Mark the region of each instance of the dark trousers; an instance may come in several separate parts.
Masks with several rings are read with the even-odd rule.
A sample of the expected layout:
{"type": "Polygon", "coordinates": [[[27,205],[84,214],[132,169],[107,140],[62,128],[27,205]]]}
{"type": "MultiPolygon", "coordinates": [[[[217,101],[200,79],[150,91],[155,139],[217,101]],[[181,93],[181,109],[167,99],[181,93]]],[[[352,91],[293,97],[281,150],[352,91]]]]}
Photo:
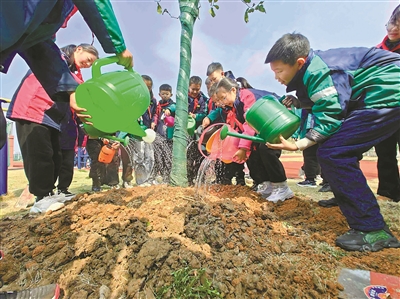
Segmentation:
{"type": "Polygon", "coordinates": [[[17,136],[23,159],[24,168],[29,184],[29,191],[36,196],[46,196],[50,194],[55,187],[55,183],[59,174],[61,163],[61,151],[59,143],[59,131],[48,126],[21,120],[22,121],[16,121],[16,128],[17,136]]]}
{"type": "Polygon", "coordinates": [[[71,149],[67,150],[61,150],[62,156],[61,166],[60,169],[58,179],[58,187],[57,185],[58,190],[67,190],[69,187],[72,181],[74,172],[74,167],[75,151],[74,149],[71,149]]]}
{"type": "Polygon", "coordinates": [[[321,171],[318,161],[317,156],[317,151],[319,146],[320,145],[316,144],[308,148],[303,151],[303,162],[304,160],[303,169],[305,174],[306,180],[315,180],[316,177],[321,171]]]}
{"type": "Polygon", "coordinates": [[[281,150],[271,149],[264,144],[257,143],[253,143],[252,147],[252,151],[247,163],[250,173],[250,175],[253,180],[255,184],[259,184],[265,181],[269,181],[275,183],[283,182],[287,180],[285,170],[282,163],[279,159],[281,155],[281,150]]]}
{"type": "Polygon", "coordinates": [[[127,182],[131,182],[133,179],[133,174],[132,176],[133,171],[131,159],[129,156],[129,155],[124,147],[121,147],[120,153],[121,157],[122,165],[122,181],[127,182]]]}
{"type": "Polygon", "coordinates": [[[317,153],[320,164],[336,198],[340,208],[351,228],[363,231],[372,231],[382,229],[385,225],[380,209],[375,196],[369,187],[366,179],[359,166],[359,156],[377,144],[394,134],[400,127],[400,107],[395,108],[373,109],[360,110],[352,111],[342,124],[339,130],[326,141],[320,145],[317,153]]]}
{"type": "Polygon", "coordinates": [[[102,141],[98,139],[88,139],[86,146],[87,151],[91,160],[89,176],[93,181],[93,186],[99,187],[104,184],[107,184],[111,186],[117,185],[119,183],[119,179],[118,172],[120,163],[118,153],[115,154],[111,163],[107,164],[98,161],[98,157],[100,153],[101,149],[103,145],[102,141]]]}
{"type": "Polygon", "coordinates": [[[187,149],[187,173],[188,181],[189,185],[193,185],[198,173],[201,164],[204,158],[200,152],[199,148],[198,147],[198,143],[193,137],[189,139],[189,141],[187,149]]]}
{"type": "Polygon", "coordinates": [[[388,138],[384,140],[375,146],[375,150],[378,157],[377,167],[378,171],[378,175],[379,183],[377,193],[395,200],[400,200],[400,183],[398,163],[396,156],[397,156],[397,145],[399,141],[400,130],[388,138]]]}
{"type": "Polygon", "coordinates": [[[155,177],[158,175],[162,176],[164,182],[169,184],[170,178],[170,174],[172,166],[172,155],[173,145],[172,140],[166,138],[157,133],[155,139],[153,143],[154,153],[154,157],[155,161],[152,176],[155,177]]]}
{"type": "Polygon", "coordinates": [[[245,181],[244,164],[237,163],[233,162],[229,163],[224,163],[225,165],[225,171],[223,179],[222,184],[231,184],[233,177],[236,177],[236,184],[239,185],[245,185],[245,181]]]}

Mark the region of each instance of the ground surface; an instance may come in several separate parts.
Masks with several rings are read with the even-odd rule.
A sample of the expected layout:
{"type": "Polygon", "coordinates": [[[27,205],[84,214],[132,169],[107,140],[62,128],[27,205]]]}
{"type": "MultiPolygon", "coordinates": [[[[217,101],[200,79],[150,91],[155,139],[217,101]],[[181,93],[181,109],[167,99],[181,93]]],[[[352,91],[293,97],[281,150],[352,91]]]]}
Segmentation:
{"type": "MultiPolygon", "coordinates": [[[[298,194],[295,198],[276,204],[266,202],[248,187],[215,185],[207,192],[193,188],[181,188],[158,185],[150,187],[106,191],[98,194],[80,193],[61,210],[38,216],[30,216],[26,212],[6,215],[0,221],[1,248],[7,256],[0,262],[0,275],[6,285],[0,290],[18,290],[58,282],[63,290],[65,298],[99,298],[100,286],[107,286],[111,292],[104,298],[207,298],[207,296],[195,297],[173,295],[179,284],[189,284],[182,277],[176,278],[184,271],[194,277],[200,277],[199,285],[209,290],[209,298],[217,298],[211,290],[218,291],[223,298],[338,298],[342,286],[337,283],[338,272],[342,267],[365,270],[400,276],[400,258],[399,249],[388,249],[375,253],[346,252],[334,246],[335,237],[348,230],[346,222],[338,208],[319,208],[314,197],[304,194],[303,190],[292,188],[298,194]],[[172,286],[163,297],[159,293],[167,286],[172,286]]],[[[399,222],[399,204],[381,201],[385,208],[394,212],[393,216],[385,217],[396,236],[400,237],[399,222]]]]}

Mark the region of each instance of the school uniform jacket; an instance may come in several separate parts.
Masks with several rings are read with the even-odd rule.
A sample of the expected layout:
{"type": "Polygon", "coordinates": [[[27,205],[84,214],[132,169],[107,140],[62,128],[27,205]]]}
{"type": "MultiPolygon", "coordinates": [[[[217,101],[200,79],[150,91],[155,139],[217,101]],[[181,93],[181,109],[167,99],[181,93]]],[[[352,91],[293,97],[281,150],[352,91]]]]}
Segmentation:
{"type": "Polygon", "coordinates": [[[201,124],[202,121],[207,114],[207,101],[208,99],[201,91],[196,98],[191,98],[193,97],[188,96],[188,113],[192,113],[196,115],[195,121],[196,119],[196,127],[201,124]]]}
{"type": "Polygon", "coordinates": [[[144,125],[148,128],[152,128],[151,127],[152,120],[157,108],[157,102],[155,98],[154,97],[150,100],[150,104],[147,109],[142,116],[142,120],[143,124],[144,125]]]}
{"type": "MultiPolygon", "coordinates": [[[[248,135],[252,136],[256,135],[254,129],[250,127],[247,123],[245,119],[245,114],[250,107],[260,98],[265,96],[270,95],[278,99],[277,95],[268,91],[255,89],[245,89],[241,88],[237,94],[234,102],[233,107],[218,108],[212,111],[208,116],[212,123],[218,119],[222,119],[238,132],[248,135]]],[[[243,139],[240,139],[238,148],[239,147],[250,151],[251,147],[252,141],[243,139]]]]}
{"type": "MultiPolygon", "coordinates": [[[[60,131],[60,125],[62,120],[67,116],[66,114],[70,108],[69,103],[67,102],[54,102],[49,96],[43,87],[32,72],[28,71],[14,94],[7,112],[7,118],[15,121],[20,120],[26,120],[32,122],[49,126],[60,131]]],[[[72,73],[71,74],[78,84],[84,82],[79,77],[72,73]]]]}
{"type": "Polygon", "coordinates": [[[302,108],[311,108],[312,113],[315,117],[315,126],[307,132],[306,138],[315,142],[323,142],[340,129],[342,123],[352,110],[361,109],[396,107],[400,106],[400,56],[395,53],[375,48],[341,48],[324,51],[310,51],[305,64],[298,72],[287,87],[286,92],[296,91],[297,96],[301,103],[302,108]]]}
{"type": "Polygon", "coordinates": [[[156,111],[153,117],[153,121],[156,125],[156,132],[160,134],[161,136],[166,137],[166,126],[163,121],[162,117],[166,109],[170,110],[171,114],[171,116],[175,116],[176,104],[171,100],[173,99],[169,99],[166,101],[159,101],[157,105],[156,111]]]}
{"type": "Polygon", "coordinates": [[[126,48],[123,38],[111,5],[110,0],[25,0],[23,1],[1,1],[2,8],[0,12],[0,63],[3,67],[2,72],[6,73],[10,64],[16,53],[21,52],[29,48],[38,43],[43,42],[51,38],[63,24],[73,10],[75,4],[78,9],[92,31],[98,39],[106,53],[122,53],[126,48]]]}

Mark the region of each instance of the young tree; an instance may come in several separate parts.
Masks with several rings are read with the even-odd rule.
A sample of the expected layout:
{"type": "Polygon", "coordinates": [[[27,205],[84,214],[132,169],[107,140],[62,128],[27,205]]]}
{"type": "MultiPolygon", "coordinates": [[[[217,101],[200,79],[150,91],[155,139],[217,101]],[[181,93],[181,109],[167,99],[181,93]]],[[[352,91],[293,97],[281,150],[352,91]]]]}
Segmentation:
{"type": "MultiPolygon", "coordinates": [[[[170,185],[186,187],[188,185],[187,178],[187,161],[186,157],[187,137],[188,109],[188,88],[190,75],[192,54],[191,50],[194,24],[199,15],[199,4],[200,0],[179,0],[180,15],[179,18],[181,25],[180,54],[180,63],[176,95],[175,127],[173,139],[173,160],[170,178],[170,185]]],[[[257,11],[266,13],[262,1],[259,1],[257,4],[252,2],[252,0],[241,0],[247,7],[244,14],[244,20],[247,24],[249,20],[249,14],[257,11]]],[[[210,7],[209,11],[212,17],[216,16],[215,12],[219,9],[218,0],[208,0],[210,7]]],[[[161,0],[157,1],[157,11],[161,14],[168,13],[167,9],[163,10],[160,4],[161,0]]]]}

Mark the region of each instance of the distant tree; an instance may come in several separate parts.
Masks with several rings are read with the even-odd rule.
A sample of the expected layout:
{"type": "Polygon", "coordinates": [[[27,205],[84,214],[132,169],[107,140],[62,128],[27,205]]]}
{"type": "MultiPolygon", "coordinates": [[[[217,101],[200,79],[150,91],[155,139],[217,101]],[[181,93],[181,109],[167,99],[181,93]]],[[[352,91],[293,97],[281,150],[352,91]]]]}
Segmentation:
{"type": "MultiPolygon", "coordinates": [[[[177,84],[176,101],[175,127],[173,139],[173,152],[172,167],[170,181],[170,185],[185,187],[188,185],[187,178],[187,161],[186,157],[187,137],[188,109],[188,88],[190,75],[192,54],[191,50],[194,24],[199,15],[199,4],[200,0],[178,0],[180,9],[180,16],[176,19],[179,19],[181,24],[180,57],[180,66],[177,84]]],[[[265,9],[263,5],[264,1],[259,1],[256,3],[251,0],[241,0],[247,7],[244,13],[244,20],[247,24],[249,20],[249,14],[257,11],[265,13],[265,9]]],[[[208,0],[210,7],[209,12],[213,18],[216,16],[216,11],[219,9],[218,0],[208,0]]],[[[156,0],[157,4],[157,12],[160,14],[167,14],[171,16],[167,9],[163,9],[161,5],[161,0],[156,0]]]]}

